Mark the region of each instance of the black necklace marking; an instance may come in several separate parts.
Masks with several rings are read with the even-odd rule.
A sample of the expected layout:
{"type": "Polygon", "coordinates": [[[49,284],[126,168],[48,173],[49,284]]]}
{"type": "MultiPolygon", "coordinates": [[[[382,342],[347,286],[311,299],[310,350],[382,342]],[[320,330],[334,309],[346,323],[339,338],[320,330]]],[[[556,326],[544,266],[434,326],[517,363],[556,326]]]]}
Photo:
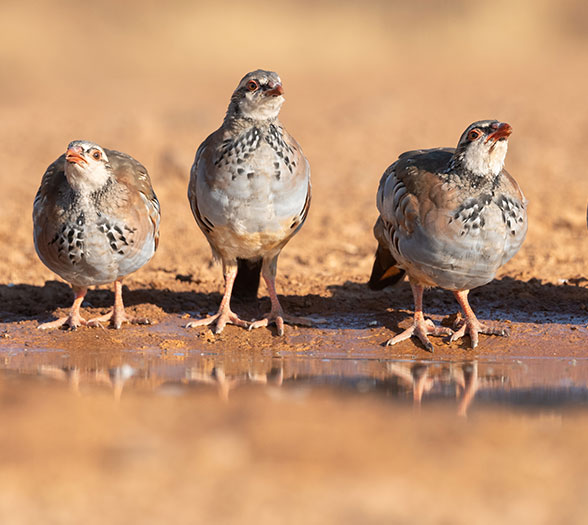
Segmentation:
{"type": "Polygon", "coordinates": [[[215,166],[228,165],[234,155],[238,164],[242,164],[260,145],[262,134],[258,127],[252,127],[245,132],[234,139],[225,139],[217,151],[217,156],[214,162],[215,166]]]}
{"type": "Polygon", "coordinates": [[[476,230],[483,228],[485,224],[485,220],[482,213],[484,209],[492,200],[493,195],[487,194],[481,194],[481,195],[467,199],[458,207],[449,219],[449,223],[454,222],[452,220],[459,221],[462,226],[459,236],[463,236],[476,230]]]}
{"type": "MultiPolygon", "coordinates": [[[[265,140],[276,153],[278,157],[282,160],[290,172],[291,174],[296,167],[296,161],[295,161],[289,157],[293,156],[294,151],[292,147],[284,141],[281,128],[276,127],[273,123],[269,127],[269,133],[264,136],[265,140]]],[[[280,174],[279,170],[274,174],[279,181],[280,174]]],[[[279,163],[277,162],[273,164],[276,169],[279,168],[279,163]]]]}

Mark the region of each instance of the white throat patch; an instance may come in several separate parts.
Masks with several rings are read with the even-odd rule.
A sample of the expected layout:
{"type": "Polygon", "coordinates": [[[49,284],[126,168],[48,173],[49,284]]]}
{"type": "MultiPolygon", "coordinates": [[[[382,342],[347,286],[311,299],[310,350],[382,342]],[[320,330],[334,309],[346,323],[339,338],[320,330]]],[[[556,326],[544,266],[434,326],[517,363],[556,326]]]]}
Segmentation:
{"type": "Polygon", "coordinates": [[[106,168],[104,163],[100,162],[95,163],[91,162],[86,165],[80,165],[66,161],[65,168],[65,175],[69,183],[73,190],[82,194],[90,194],[104,186],[111,174],[106,168]]]}
{"type": "Polygon", "coordinates": [[[242,100],[240,104],[240,108],[243,116],[249,118],[256,120],[265,120],[277,118],[282,105],[285,101],[284,97],[282,95],[274,97],[266,97],[259,100],[253,100],[247,97],[242,100]]]}
{"type": "Polygon", "coordinates": [[[466,150],[463,160],[463,167],[476,174],[495,176],[499,174],[503,168],[508,146],[507,140],[500,140],[494,143],[487,143],[480,141],[470,144],[466,150]]]}

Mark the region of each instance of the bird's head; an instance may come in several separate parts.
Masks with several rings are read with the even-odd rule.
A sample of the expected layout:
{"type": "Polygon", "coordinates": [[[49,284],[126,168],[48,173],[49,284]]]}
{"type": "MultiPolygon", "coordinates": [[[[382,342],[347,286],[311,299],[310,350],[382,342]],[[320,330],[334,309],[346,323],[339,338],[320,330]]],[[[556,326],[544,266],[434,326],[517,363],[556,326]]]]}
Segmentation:
{"type": "Polygon", "coordinates": [[[108,158],[103,148],[96,144],[88,141],[77,140],[71,142],[68,146],[65,156],[65,175],[70,185],[75,191],[83,193],[91,193],[99,189],[105,185],[112,173],[108,158]]]}
{"type": "Polygon", "coordinates": [[[486,120],[473,123],[463,133],[458,143],[455,154],[456,159],[463,169],[477,176],[494,177],[500,173],[503,167],[508,146],[508,138],[512,132],[512,127],[507,123],[491,120],[486,120]]]}
{"type": "Polygon", "coordinates": [[[227,114],[228,117],[239,117],[254,120],[271,120],[276,118],[284,101],[283,93],[284,93],[280,77],[274,72],[262,70],[256,70],[245,75],[233,93],[227,114]]]}

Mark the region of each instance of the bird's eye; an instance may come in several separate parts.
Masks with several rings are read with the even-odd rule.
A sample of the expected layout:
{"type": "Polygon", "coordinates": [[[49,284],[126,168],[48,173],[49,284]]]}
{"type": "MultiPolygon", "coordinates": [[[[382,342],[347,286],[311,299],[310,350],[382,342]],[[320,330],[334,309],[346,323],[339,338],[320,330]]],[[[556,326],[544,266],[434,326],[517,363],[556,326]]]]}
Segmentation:
{"type": "Polygon", "coordinates": [[[468,134],[468,139],[471,141],[473,141],[477,139],[481,136],[481,132],[477,129],[472,129],[468,134]]]}
{"type": "Polygon", "coordinates": [[[258,84],[255,80],[252,80],[247,83],[247,89],[252,92],[258,89],[259,85],[258,84]]]}
{"type": "Polygon", "coordinates": [[[92,157],[96,160],[100,160],[102,156],[100,151],[96,150],[95,150],[92,155],[92,157]]]}

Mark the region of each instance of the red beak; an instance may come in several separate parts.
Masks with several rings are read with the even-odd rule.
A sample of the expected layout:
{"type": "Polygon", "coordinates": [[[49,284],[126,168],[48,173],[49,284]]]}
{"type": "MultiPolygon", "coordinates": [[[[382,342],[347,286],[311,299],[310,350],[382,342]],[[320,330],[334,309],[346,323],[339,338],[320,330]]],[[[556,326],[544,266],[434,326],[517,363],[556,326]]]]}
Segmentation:
{"type": "Polygon", "coordinates": [[[65,157],[67,162],[74,163],[80,165],[85,165],[88,163],[87,162],[80,153],[81,152],[74,150],[76,149],[70,148],[72,149],[68,149],[66,153],[66,157],[65,157]]]}
{"type": "Polygon", "coordinates": [[[495,131],[488,136],[485,142],[491,141],[491,140],[495,142],[501,139],[506,139],[511,135],[512,131],[512,127],[507,123],[500,123],[495,131]]]}
{"type": "Polygon", "coordinates": [[[265,96],[278,96],[283,94],[284,92],[283,88],[280,84],[276,84],[274,87],[264,92],[265,96]]]}

